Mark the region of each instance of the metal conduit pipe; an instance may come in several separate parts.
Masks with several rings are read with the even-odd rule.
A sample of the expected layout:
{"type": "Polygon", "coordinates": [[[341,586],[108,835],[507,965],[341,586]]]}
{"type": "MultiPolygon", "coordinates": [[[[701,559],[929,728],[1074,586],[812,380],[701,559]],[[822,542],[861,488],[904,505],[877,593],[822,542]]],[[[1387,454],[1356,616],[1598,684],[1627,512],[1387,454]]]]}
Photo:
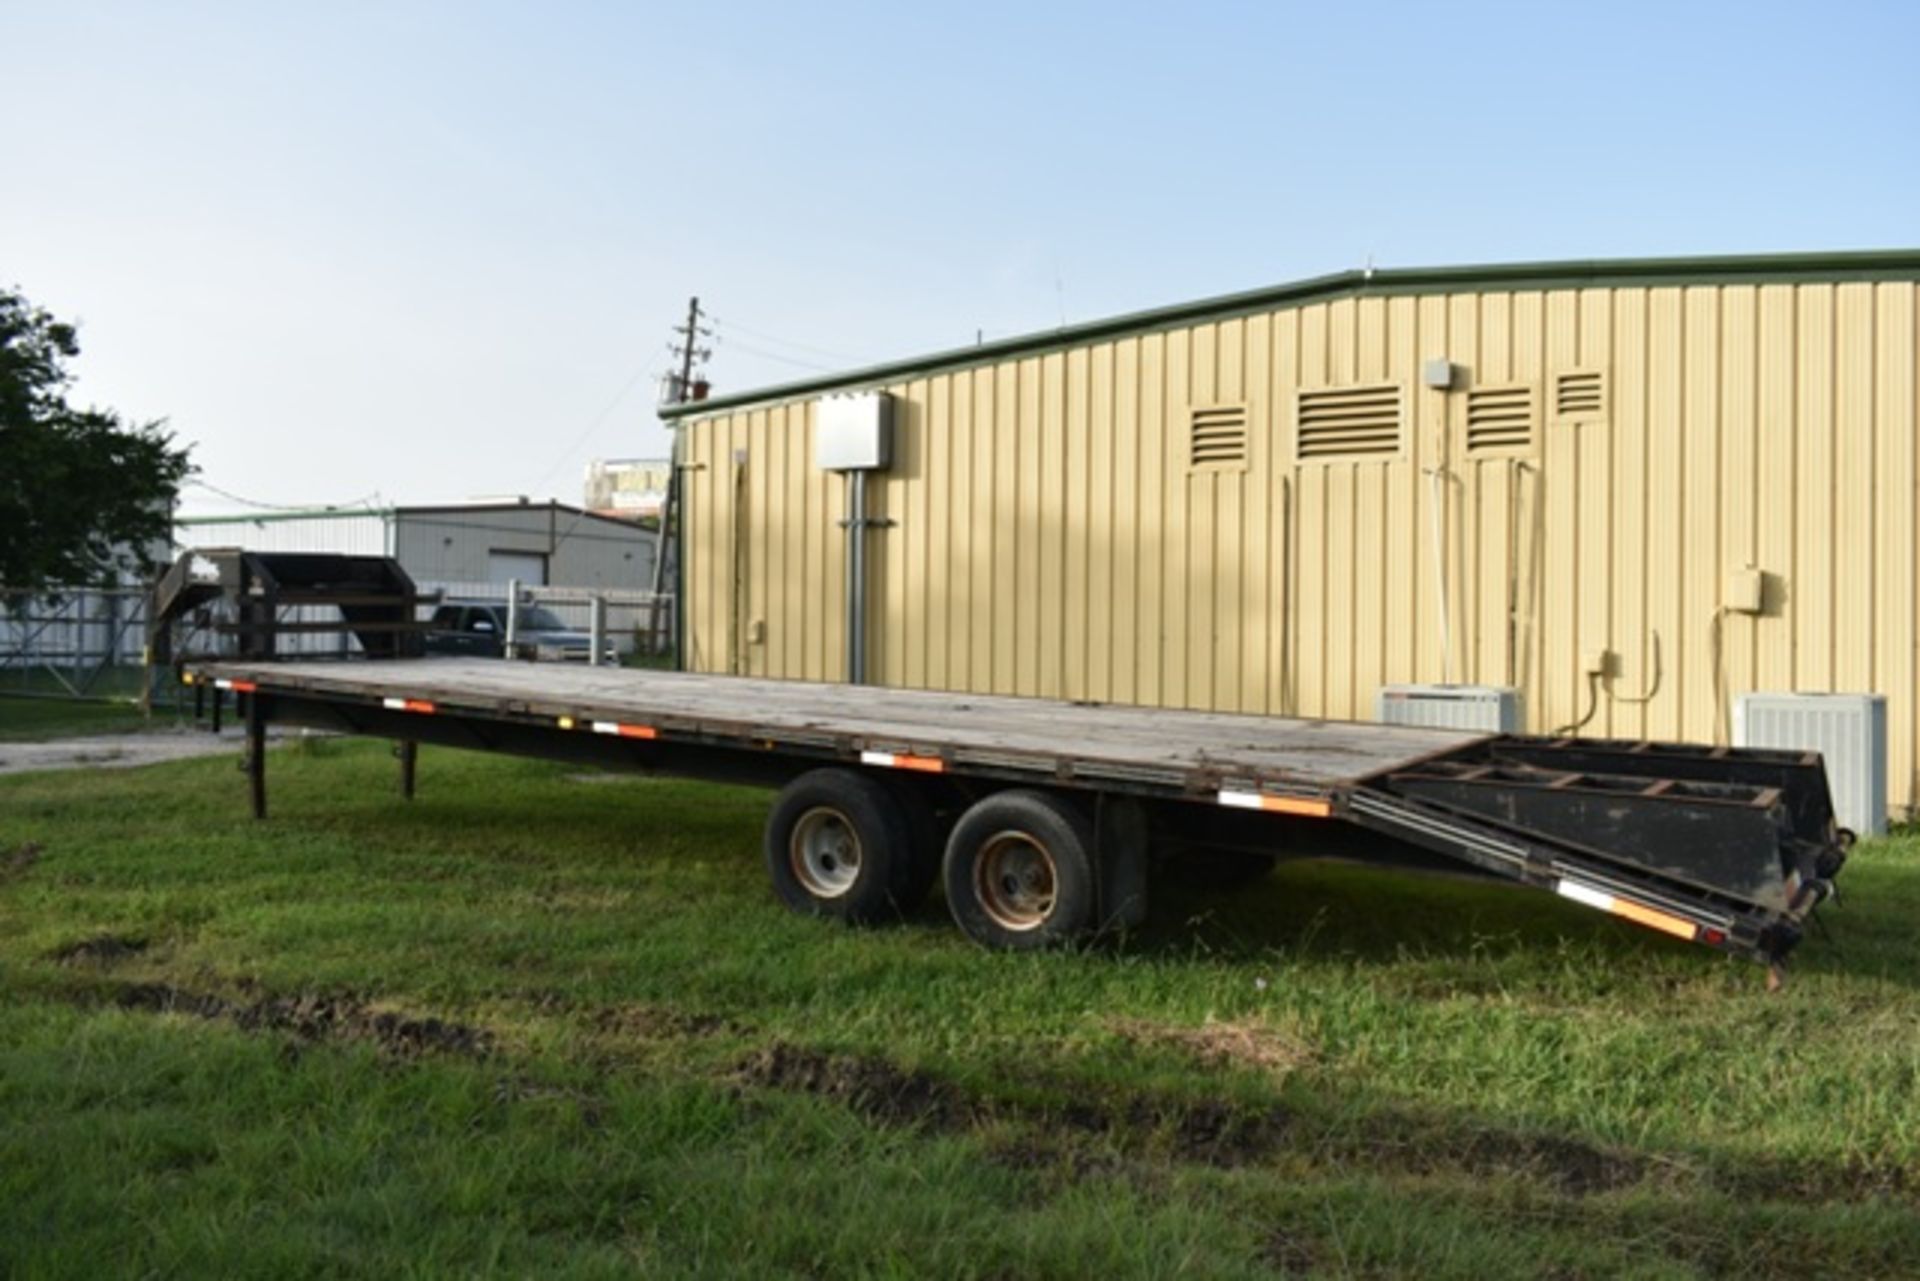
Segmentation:
{"type": "Polygon", "coordinates": [[[866,680],[866,505],[867,475],[865,471],[852,470],[845,473],[847,484],[847,518],[842,523],[847,532],[846,551],[846,580],[847,678],[850,684],[863,684],[866,680]]]}

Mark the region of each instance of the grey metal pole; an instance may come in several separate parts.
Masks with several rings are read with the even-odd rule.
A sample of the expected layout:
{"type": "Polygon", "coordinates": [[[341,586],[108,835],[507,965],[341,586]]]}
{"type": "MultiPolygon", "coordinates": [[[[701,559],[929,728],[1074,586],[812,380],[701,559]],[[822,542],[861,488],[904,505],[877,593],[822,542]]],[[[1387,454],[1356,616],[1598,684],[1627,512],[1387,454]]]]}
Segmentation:
{"type": "Polygon", "coordinates": [[[660,642],[660,600],[664,590],[670,543],[673,533],[679,494],[682,432],[676,423],[670,451],[667,487],[658,519],[654,542],[649,591],[650,595],[646,631],[648,648],[657,652],[663,647],[660,642]]]}
{"type": "Polygon", "coordinates": [[[866,505],[866,472],[855,470],[846,473],[848,489],[846,582],[848,683],[861,684],[866,682],[866,585],[865,581],[866,505]]]}
{"type": "Polygon", "coordinates": [[[517,639],[520,593],[520,581],[516,578],[508,581],[508,597],[506,617],[506,632],[503,643],[503,657],[513,658],[517,639]]]}
{"type": "Polygon", "coordinates": [[[588,660],[590,666],[601,666],[606,634],[605,618],[606,606],[605,597],[596,593],[590,598],[589,611],[590,649],[588,660]]]}

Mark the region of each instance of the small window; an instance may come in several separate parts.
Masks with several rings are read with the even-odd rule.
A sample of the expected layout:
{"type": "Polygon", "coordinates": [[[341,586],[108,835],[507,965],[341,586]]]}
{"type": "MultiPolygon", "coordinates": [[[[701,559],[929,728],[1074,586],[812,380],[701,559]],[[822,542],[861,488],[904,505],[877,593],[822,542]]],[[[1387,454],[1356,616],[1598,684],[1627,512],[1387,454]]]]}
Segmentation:
{"type": "Polygon", "coordinates": [[[1605,375],[1601,370],[1572,370],[1559,373],[1553,383],[1553,416],[1556,421],[1572,423],[1603,419],[1607,412],[1605,375]]]}
{"type": "Polygon", "coordinates": [[[1246,464],[1248,453],[1248,414],[1245,406],[1210,406],[1193,408],[1190,418],[1190,464],[1193,468],[1238,467],[1246,464]]]}
{"type": "Polygon", "coordinates": [[[1364,386],[1305,390],[1298,393],[1296,421],[1296,457],[1298,461],[1350,461],[1388,458],[1401,453],[1403,413],[1401,388],[1395,383],[1364,386]]]}
{"type": "Polygon", "coordinates": [[[1533,448],[1535,421],[1535,398],[1532,384],[1475,387],[1467,393],[1465,446],[1468,456],[1507,455],[1530,452],[1533,448]]]}
{"type": "Polygon", "coordinates": [[[458,606],[442,605],[435,610],[431,619],[431,626],[438,629],[451,630],[458,629],[461,611],[458,606]]]}

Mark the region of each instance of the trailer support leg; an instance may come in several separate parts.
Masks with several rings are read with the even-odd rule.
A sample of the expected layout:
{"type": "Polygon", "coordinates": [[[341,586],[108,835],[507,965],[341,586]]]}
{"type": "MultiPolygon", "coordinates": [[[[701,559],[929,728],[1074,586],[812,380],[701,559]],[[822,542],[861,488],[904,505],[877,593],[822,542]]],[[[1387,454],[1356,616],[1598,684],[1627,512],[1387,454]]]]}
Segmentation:
{"type": "Polygon", "coordinates": [[[402,740],[396,744],[396,752],[400,765],[401,792],[404,799],[411,801],[415,797],[418,743],[411,740],[402,740]]]}
{"type": "Polygon", "coordinates": [[[265,724],[259,695],[248,695],[245,699],[246,738],[245,767],[249,780],[252,812],[254,819],[265,819],[267,814],[265,779],[265,724]]]}

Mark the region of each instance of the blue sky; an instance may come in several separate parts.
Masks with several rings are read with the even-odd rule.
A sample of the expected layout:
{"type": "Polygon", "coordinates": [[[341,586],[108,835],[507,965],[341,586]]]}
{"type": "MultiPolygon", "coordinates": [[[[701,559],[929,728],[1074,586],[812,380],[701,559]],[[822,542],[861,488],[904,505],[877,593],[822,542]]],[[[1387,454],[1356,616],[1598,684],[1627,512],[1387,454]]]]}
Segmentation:
{"type": "MultiPolygon", "coordinates": [[[[1350,268],[1583,257],[1888,247],[1920,245],[1920,4],[1089,4],[1085,5],[57,4],[0,0],[0,51],[14,123],[0,132],[0,279],[83,326],[78,397],[172,424],[215,486],[261,502],[425,501],[519,492],[577,501],[585,461],[663,449],[651,405],[671,326],[697,292],[718,318],[712,379],[724,391],[1136,309],[1350,268]]],[[[233,502],[197,489],[187,510],[234,510],[233,502]]]]}

